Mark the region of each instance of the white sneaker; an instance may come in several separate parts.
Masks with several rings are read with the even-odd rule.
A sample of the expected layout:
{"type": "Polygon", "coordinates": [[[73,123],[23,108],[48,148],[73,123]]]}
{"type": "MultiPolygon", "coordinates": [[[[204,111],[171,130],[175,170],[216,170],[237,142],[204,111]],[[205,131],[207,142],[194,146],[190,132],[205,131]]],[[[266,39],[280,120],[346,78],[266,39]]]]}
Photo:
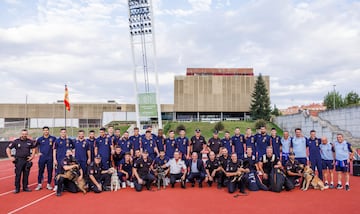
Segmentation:
{"type": "Polygon", "coordinates": [[[126,185],[129,186],[130,186],[130,183],[132,183],[128,180],[126,180],[126,185]]]}
{"type": "Polygon", "coordinates": [[[124,182],[122,182],[122,188],[126,188],[126,183],[124,182]]]}
{"type": "Polygon", "coordinates": [[[48,183],[46,187],[48,190],[52,190],[53,189],[51,185],[49,184],[48,183]]]}
{"type": "Polygon", "coordinates": [[[167,187],[170,183],[170,180],[167,176],[165,179],[165,184],[167,187]]]}
{"type": "Polygon", "coordinates": [[[54,192],[56,192],[58,187],[56,184],[53,189],[54,192]]]}
{"type": "Polygon", "coordinates": [[[41,190],[42,189],[42,185],[40,184],[39,183],[35,189],[37,191],[41,190]]]}
{"type": "Polygon", "coordinates": [[[130,187],[133,188],[134,188],[134,183],[132,182],[130,182],[130,187]]]}

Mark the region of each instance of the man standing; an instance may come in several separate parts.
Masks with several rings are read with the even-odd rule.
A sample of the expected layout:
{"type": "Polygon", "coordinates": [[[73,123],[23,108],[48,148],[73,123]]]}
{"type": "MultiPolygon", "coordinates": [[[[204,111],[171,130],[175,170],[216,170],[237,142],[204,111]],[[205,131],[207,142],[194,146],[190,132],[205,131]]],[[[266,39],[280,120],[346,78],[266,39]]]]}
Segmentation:
{"type": "Polygon", "coordinates": [[[21,174],[22,176],[22,183],[23,191],[26,192],[31,192],[31,191],[28,187],[28,179],[32,162],[31,162],[35,154],[35,145],[33,141],[29,139],[28,138],[28,132],[25,128],[21,132],[21,137],[10,143],[6,150],[7,155],[10,160],[15,164],[15,190],[14,192],[15,194],[20,192],[20,186],[21,174]],[[15,157],[11,156],[11,149],[15,149],[16,151],[15,157]]]}
{"type": "Polygon", "coordinates": [[[244,134],[243,136],[240,132],[240,128],[238,127],[236,127],[235,130],[234,134],[236,134],[232,137],[232,141],[234,146],[234,151],[237,155],[238,159],[243,159],[244,157],[245,145],[245,141],[244,134]]]}
{"type": "Polygon", "coordinates": [[[147,151],[149,155],[149,156],[153,161],[159,154],[156,144],[156,140],[152,138],[152,135],[150,130],[147,130],[145,134],[145,136],[142,140],[142,145],[143,151],[147,151]]]}
{"type": "Polygon", "coordinates": [[[190,143],[190,151],[191,153],[196,152],[197,154],[197,156],[200,160],[202,157],[202,156],[201,152],[206,145],[206,141],[204,137],[201,134],[200,128],[195,130],[195,135],[191,138],[190,143]]]}
{"type": "Polygon", "coordinates": [[[141,152],[142,151],[141,138],[140,134],[139,133],[139,129],[140,128],[136,127],[134,129],[134,135],[130,137],[130,141],[132,145],[133,148],[132,149],[133,153],[132,151],[131,156],[134,156],[135,155],[135,151],[138,150],[141,152]]]}
{"type": "Polygon", "coordinates": [[[164,150],[167,157],[171,159],[172,158],[173,158],[174,153],[177,148],[176,140],[175,138],[175,134],[173,130],[170,130],[169,133],[169,138],[166,139],[165,144],[164,150]]]}
{"type": "Polygon", "coordinates": [[[260,159],[264,154],[266,154],[266,149],[269,145],[270,147],[270,137],[267,133],[266,131],[266,127],[265,126],[261,126],[260,129],[260,133],[256,135],[255,141],[256,140],[257,157],[260,161],[260,159]]]}
{"type": "Polygon", "coordinates": [[[228,151],[229,156],[233,151],[233,144],[232,140],[230,136],[230,132],[229,131],[225,131],[225,135],[223,139],[221,141],[221,147],[223,147],[227,149],[228,151]]]}
{"type": "MultiPolygon", "coordinates": [[[[246,130],[245,139],[245,144],[246,148],[247,148],[251,147],[252,149],[252,155],[255,155],[256,157],[256,146],[255,137],[256,136],[252,135],[252,131],[251,128],[247,128],[246,130]]],[[[246,155],[247,157],[247,154],[246,155]]]]}
{"type": "Polygon", "coordinates": [[[81,168],[84,173],[87,173],[87,165],[90,165],[91,161],[91,153],[90,151],[88,142],[85,139],[84,131],[83,130],[79,130],[78,133],[78,138],[75,142],[75,157],[78,162],[79,163],[81,168]]]}
{"type": "MultiPolygon", "coordinates": [[[[55,141],[54,148],[53,156],[54,161],[54,165],[56,169],[55,176],[61,172],[62,170],[61,166],[60,168],[60,163],[66,156],[67,149],[68,150],[72,151],[74,149],[74,145],[73,141],[69,138],[67,136],[67,132],[65,128],[62,128],[60,131],[60,137],[55,141]]],[[[56,192],[58,187],[57,186],[57,181],[55,178],[55,185],[53,190],[56,192]]]]}
{"type": "MultiPolygon", "coordinates": [[[[165,138],[163,132],[163,130],[162,129],[158,129],[158,135],[156,139],[156,144],[159,151],[163,150],[164,152],[165,150],[164,146],[165,144],[165,138]]],[[[170,154],[173,155],[173,154],[174,153],[170,154]]]]}
{"type": "Polygon", "coordinates": [[[273,152],[280,160],[281,162],[282,156],[280,156],[280,151],[282,150],[281,146],[282,148],[281,141],[281,137],[277,135],[277,132],[275,128],[272,128],[271,131],[270,142],[270,146],[274,147],[273,148],[273,152]]]}
{"type": "Polygon", "coordinates": [[[126,131],[125,131],[122,137],[118,142],[118,144],[121,148],[123,152],[128,153],[126,152],[131,153],[132,147],[133,147],[131,142],[129,138],[129,133],[126,131]]]}
{"type": "Polygon", "coordinates": [[[343,134],[337,134],[337,140],[334,145],[335,154],[336,162],[336,171],[338,176],[338,180],[337,189],[341,189],[343,188],[342,183],[342,174],[345,174],[345,190],[348,191],[350,190],[349,181],[350,161],[352,161],[353,155],[353,151],[350,143],[346,142],[343,138],[343,134]]]}
{"type": "Polygon", "coordinates": [[[114,150],[112,145],[112,141],[110,137],[106,136],[105,129],[106,128],[100,128],[99,132],[100,136],[96,139],[95,146],[95,155],[96,155],[100,154],[101,158],[101,161],[103,169],[105,170],[109,169],[110,165],[110,163],[111,151],[114,150]]]}
{"type": "Polygon", "coordinates": [[[174,187],[176,180],[181,179],[181,187],[184,188],[185,188],[185,184],[186,168],[187,170],[184,160],[181,160],[179,152],[175,151],[177,152],[174,152],[174,158],[170,159],[166,164],[161,167],[164,168],[168,168],[169,166],[170,172],[170,183],[172,188],[174,188],[174,187]]]}
{"type": "Polygon", "coordinates": [[[56,139],[56,137],[50,135],[49,132],[49,127],[45,126],[43,128],[43,136],[37,139],[36,143],[36,147],[38,147],[39,155],[40,157],[38,163],[39,168],[38,177],[38,184],[35,190],[39,190],[42,189],[42,182],[43,182],[45,166],[46,166],[48,175],[47,178],[47,184],[46,188],[49,190],[52,190],[51,184],[52,180],[53,170],[53,145],[56,139]]]}
{"type": "Polygon", "coordinates": [[[300,161],[298,162],[304,165],[307,165],[307,158],[308,160],[306,153],[306,144],[307,140],[302,134],[302,132],[300,128],[296,128],[295,131],[295,137],[293,138],[292,139],[290,146],[290,152],[294,152],[296,155],[296,160],[300,161]]]}
{"type": "Polygon", "coordinates": [[[317,169],[319,177],[322,181],[323,177],[322,172],[322,164],[320,151],[321,139],[318,138],[317,139],[315,130],[311,130],[310,133],[310,137],[307,142],[306,145],[309,151],[309,157],[310,165],[313,171],[315,172],[315,166],[317,169]]]}
{"type": "Polygon", "coordinates": [[[180,156],[182,159],[183,160],[190,159],[190,151],[189,140],[185,135],[185,130],[181,129],[179,132],[179,136],[176,140],[177,147],[180,154],[180,156]]]}
{"type": "Polygon", "coordinates": [[[329,186],[329,188],[332,189],[334,188],[334,176],[333,171],[335,163],[335,156],[334,147],[332,143],[328,143],[328,141],[326,137],[324,137],[321,139],[320,150],[322,161],[322,165],[324,180],[325,186],[329,186]],[[328,180],[328,175],[330,172],[330,185],[329,185],[328,180]]]}
{"type": "Polygon", "coordinates": [[[210,138],[207,145],[210,150],[210,152],[212,151],[214,152],[216,156],[220,156],[219,155],[221,144],[221,140],[218,135],[218,131],[216,130],[214,130],[213,135],[214,136],[210,138]]]}
{"type": "Polygon", "coordinates": [[[90,130],[89,132],[89,136],[88,139],[85,140],[88,142],[90,153],[90,159],[92,163],[94,161],[95,153],[95,132],[94,130],[90,130]]]}
{"type": "Polygon", "coordinates": [[[189,173],[188,178],[187,178],[190,183],[191,181],[191,186],[194,187],[195,185],[195,178],[199,185],[199,188],[202,188],[202,183],[205,178],[206,173],[205,170],[203,162],[201,159],[198,159],[198,153],[194,152],[192,154],[192,158],[188,163],[189,173]]]}
{"type": "Polygon", "coordinates": [[[289,133],[288,131],[284,131],[283,134],[283,138],[281,138],[281,145],[282,145],[281,149],[282,161],[282,165],[285,166],[286,162],[289,160],[290,146],[292,139],[293,138],[289,137],[289,133]]]}
{"type": "Polygon", "coordinates": [[[148,157],[149,155],[148,153],[145,149],[144,151],[141,158],[135,161],[133,169],[133,174],[135,178],[134,184],[135,186],[135,190],[138,192],[142,191],[143,185],[145,185],[148,191],[149,189],[150,191],[151,185],[156,178],[155,177],[150,171],[151,169],[152,171],[152,163],[153,163],[152,159],[148,157]]]}

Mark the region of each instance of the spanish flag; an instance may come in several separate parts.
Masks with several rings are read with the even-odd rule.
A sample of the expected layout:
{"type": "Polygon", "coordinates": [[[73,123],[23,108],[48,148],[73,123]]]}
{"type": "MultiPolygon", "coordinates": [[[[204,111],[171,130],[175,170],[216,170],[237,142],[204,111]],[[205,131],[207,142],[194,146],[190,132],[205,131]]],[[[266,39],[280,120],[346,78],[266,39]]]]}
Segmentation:
{"type": "Polygon", "coordinates": [[[64,99],[64,103],[67,111],[70,111],[70,106],[69,97],[67,85],[65,85],[65,90],[64,99]]]}

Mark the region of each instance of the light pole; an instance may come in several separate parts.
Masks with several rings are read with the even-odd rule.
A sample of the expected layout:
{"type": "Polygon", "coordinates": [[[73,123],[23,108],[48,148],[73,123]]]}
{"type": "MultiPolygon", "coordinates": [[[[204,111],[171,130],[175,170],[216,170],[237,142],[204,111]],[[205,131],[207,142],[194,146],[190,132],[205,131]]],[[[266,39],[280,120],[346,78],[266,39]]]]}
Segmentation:
{"type": "Polygon", "coordinates": [[[333,88],[333,108],[335,111],[335,107],[336,101],[335,103],[336,95],[336,88],[335,90],[336,85],[334,83],[333,88]]]}

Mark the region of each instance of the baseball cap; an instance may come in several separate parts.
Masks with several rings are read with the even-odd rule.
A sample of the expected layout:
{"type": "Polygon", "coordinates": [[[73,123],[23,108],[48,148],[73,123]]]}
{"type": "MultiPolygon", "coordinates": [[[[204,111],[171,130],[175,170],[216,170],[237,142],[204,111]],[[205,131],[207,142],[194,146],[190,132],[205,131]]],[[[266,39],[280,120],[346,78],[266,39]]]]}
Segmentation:
{"type": "Polygon", "coordinates": [[[200,132],[202,131],[198,128],[194,131],[196,132],[200,132]]]}
{"type": "Polygon", "coordinates": [[[295,153],[294,152],[290,152],[289,155],[290,156],[291,155],[295,156],[295,153]]]}
{"type": "Polygon", "coordinates": [[[95,158],[100,159],[101,159],[101,155],[99,154],[98,153],[95,157],[95,158]]]}
{"type": "Polygon", "coordinates": [[[214,130],[213,133],[214,134],[218,134],[218,130],[214,130]]]}

